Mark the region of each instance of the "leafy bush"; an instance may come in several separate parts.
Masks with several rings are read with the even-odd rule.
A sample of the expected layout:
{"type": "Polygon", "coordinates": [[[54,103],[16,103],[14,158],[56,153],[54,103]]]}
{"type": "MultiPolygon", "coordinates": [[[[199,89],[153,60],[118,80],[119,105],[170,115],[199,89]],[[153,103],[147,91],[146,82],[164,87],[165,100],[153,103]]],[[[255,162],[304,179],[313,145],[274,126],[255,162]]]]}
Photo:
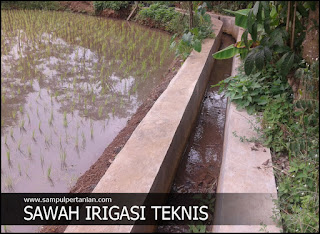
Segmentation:
{"type": "Polygon", "coordinates": [[[268,103],[275,99],[279,98],[281,95],[289,99],[289,96],[291,96],[291,88],[286,79],[283,78],[279,73],[278,69],[272,65],[268,65],[265,69],[261,71],[250,75],[246,75],[241,69],[235,77],[230,77],[211,87],[220,86],[220,92],[225,89],[226,91],[226,96],[230,98],[230,100],[236,104],[238,109],[246,109],[249,114],[252,114],[264,110],[268,103]]]}
{"type": "Polygon", "coordinates": [[[182,56],[184,60],[187,58],[192,50],[193,49],[198,52],[200,52],[202,48],[202,40],[206,38],[214,36],[212,26],[211,18],[206,12],[206,3],[201,4],[203,5],[198,6],[195,12],[193,20],[194,24],[193,28],[189,29],[188,26],[185,26],[185,32],[182,36],[181,40],[177,44],[174,40],[179,34],[175,34],[172,39],[171,48],[176,48],[176,56],[182,56]]]}
{"type": "Polygon", "coordinates": [[[301,59],[301,44],[304,38],[308,12],[313,6],[303,2],[295,2],[295,7],[289,11],[296,13],[295,21],[291,22],[287,11],[289,2],[271,2],[257,1],[252,8],[233,12],[236,16],[235,21],[237,25],[245,29],[241,42],[234,44],[214,54],[214,58],[219,59],[230,58],[239,52],[244,62],[238,75],[220,82],[220,91],[225,90],[227,96],[240,108],[245,108],[249,114],[256,112],[263,112],[261,138],[265,145],[270,147],[276,165],[274,170],[277,179],[278,193],[279,198],[277,202],[278,208],[281,212],[278,217],[283,227],[285,232],[319,232],[319,91],[318,87],[319,81],[319,66],[318,57],[311,66],[301,59]],[[288,30],[283,22],[291,23],[291,30],[288,30]],[[295,91],[294,96],[288,83],[290,83],[295,91]],[[248,34],[251,34],[252,40],[247,39],[248,34]],[[294,33],[295,37],[288,37],[294,33]]]}
{"type": "Polygon", "coordinates": [[[97,12],[101,11],[105,9],[110,9],[115,11],[119,11],[119,10],[127,8],[129,5],[129,1],[94,1],[94,3],[93,3],[95,11],[97,12]]]}
{"type": "Polygon", "coordinates": [[[140,10],[137,15],[136,20],[141,22],[141,23],[149,25],[154,24],[155,27],[161,28],[167,30],[165,31],[174,32],[178,32],[183,33],[179,30],[184,29],[184,24],[183,22],[182,27],[178,27],[179,23],[181,26],[181,20],[184,16],[180,13],[175,11],[175,9],[164,4],[156,3],[157,4],[152,4],[150,7],[146,8],[140,10]]]}
{"type": "Polygon", "coordinates": [[[206,2],[208,6],[208,10],[212,10],[215,12],[227,15],[233,15],[229,13],[224,11],[224,9],[228,9],[234,11],[240,10],[241,9],[250,8],[254,3],[254,1],[224,1],[220,2],[216,1],[204,1],[206,2]]]}
{"type": "Polygon", "coordinates": [[[193,21],[195,26],[189,31],[189,20],[187,15],[177,12],[176,12],[174,8],[167,6],[170,4],[164,4],[159,2],[151,5],[147,8],[140,10],[136,18],[136,20],[143,24],[146,24],[150,26],[154,26],[175,34],[171,40],[171,48],[176,50],[176,56],[182,55],[183,59],[187,58],[191,51],[194,49],[199,52],[201,51],[201,46],[202,40],[208,37],[213,37],[213,32],[212,27],[211,18],[206,12],[206,4],[203,4],[198,7],[195,12],[193,21]],[[176,39],[181,37],[181,39],[177,43],[176,39]]]}
{"type": "MultiPolygon", "coordinates": [[[[291,89],[286,80],[279,72],[275,65],[269,65],[261,71],[252,74],[248,76],[244,74],[242,65],[242,69],[237,76],[229,78],[219,83],[220,87],[220,91],[225,90],[227,96],[240,108],[244,108],[250,113],[259,111],[263,113],[263,117],[261,122],[262,130],[260,134],[265,145],[271,148],[272,152],[278,157],[283,157],[288,154],[289,166],[289,170],[285,172],[279,170],[275,171],[278,188],[278,199],[277,204],[280,211],[280,216],[285,232],[319,232],[319,226],[319,142],[319,101],[316,99],[301,99],[293,101],[291,89]]],[[[314,65],[304,67],[302,72],[298,72],[300,76],[308,76],[307,80],[318,81],[319,74],[314,65]]],[[[318,97],[311,94],[310,97],[318,97]]],[[[319,64],[316,60],[315,64],[319,64]]]]}
{"type": "Polygon", "coordinates": [[[319,232],[319,179],[319,170],[318,166],[319,164],[318,155],[313,155],[317,157],[309,158],[300,158],[300,157],[293,159],[290,163],[290,167],[289,174],[277,174],[278,186],[278,194],[280,199],[276,202],[281,211],[280,215],[283,222],[283,227],[286,233],[315,233],[319,232]]]}

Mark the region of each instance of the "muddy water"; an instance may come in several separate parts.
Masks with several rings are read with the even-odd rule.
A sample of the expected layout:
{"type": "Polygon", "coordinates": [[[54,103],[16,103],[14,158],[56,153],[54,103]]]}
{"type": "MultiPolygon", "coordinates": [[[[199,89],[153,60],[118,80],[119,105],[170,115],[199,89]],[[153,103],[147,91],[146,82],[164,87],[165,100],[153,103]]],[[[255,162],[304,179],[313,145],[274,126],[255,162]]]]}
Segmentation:
{"type": "MultiPolygon", "coordinates": [[[[202,107],[194,130],[189,139],[188,145],[182,158],[171,189],[171,193],[215,193],[220,170],[223,149],[223,141],[227,99],[223,95],[218,93],[219,87],[209,87],[215,84],[231,75],[232,63],[232,59],[226,60],[216,60],[209,80],[207,89],[202,103],[202,107]]],[[[158,226],[158,232],[168,232],[172,233],[176,232],[181,233],[190,231],[188,226],[158,226]]],[[[236,42],[231,35],[223,33],[221,41],[220,50],[236,42]]]]}
{"type": "MultiPolygon", "coordinates": [[[[170,35],[123,21],[74,14],[65,12],[21,11],[11,11],[1,11],[1,192],[22,192],[26,193],[49,192],[68,192],[79,176],[85,172],[98,158],[109,144],[125,125],[127,121],[145,99],[153,87],[160,83],[162,75],[167,71],[175,55],[169,50],[170,35]]],[[[7,227],[10,231],[33,231],[30,225],[27,230],[21,226],[17,228],[7,227]]]]}
{"type": "Polygon", "coordinates": [[[1,183],[1,192],[68,192],[79,176],[85,172],[97,159],[108,145],[126,124],[127,121],[145,99],[153,87],[160,83],[161,79],[173,60],[174,55],[169,49],[170,35],[127,22],[62,12],[28,11],[13,11],[1,11],[1,183]]]}

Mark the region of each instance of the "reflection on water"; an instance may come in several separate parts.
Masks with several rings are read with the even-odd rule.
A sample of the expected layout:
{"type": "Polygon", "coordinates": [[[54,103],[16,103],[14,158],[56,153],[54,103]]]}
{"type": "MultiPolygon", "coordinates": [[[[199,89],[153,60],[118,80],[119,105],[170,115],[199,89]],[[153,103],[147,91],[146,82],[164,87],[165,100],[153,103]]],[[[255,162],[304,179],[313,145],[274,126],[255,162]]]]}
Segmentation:
{"type": "Polygon", "coordinates": [[[161,78],[173,60],[173,55],[169,50],[170,37],[166,34],[125,22],[63,12],[21,11],[1,11],[1,170],[1,192],[67,192],[81,174],[85,172],[96,160],[107,146],[125,125],[127,121],[146,97],[151,89],[160,82],[161,78]]]}

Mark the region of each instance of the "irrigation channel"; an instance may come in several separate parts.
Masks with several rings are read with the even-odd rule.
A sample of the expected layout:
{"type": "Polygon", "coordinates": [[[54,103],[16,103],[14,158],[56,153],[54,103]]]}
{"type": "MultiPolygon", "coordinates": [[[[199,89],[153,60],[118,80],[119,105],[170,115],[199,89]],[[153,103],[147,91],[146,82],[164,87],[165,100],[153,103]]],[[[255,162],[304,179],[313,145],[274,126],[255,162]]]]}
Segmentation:
{"type": "MultiPolygon", "coordinates": [[[[171,193],[215,193],[218,181],[223,151],[224,129],[227,103],[227,99],[223,93],[219,94],[218,87],[210,87],[213,85],[230,76],[231,73],[233,58],[226,60],[215,60],[208,83],[196,125],[189,138],[188,144],[182,157],[171,189],[171,193]]],[[[181,233],[190,232],[189,227],[184,225],[174,226],[158,226],[157,232],[181,233]]],[[[234,37],[223,32],[219,50],[235,43],[234,37]]]]}
{"type": "MultiPolygon", "coordinates": [[[[78,179],[102,154],[105,149],[126,125],[127,121],[145,100],[153,87],[158,85],[174,59],[174,52],[169,49],[171,35],[129,22],[63,12],[2,10],[1,15],[1,173],[1,192],[36,193],[68,192],[78,179]]],[[[27,230],[21,226],[15,230],[11,227],[10,231],[31,231],[30,226],[27,230]]]]}

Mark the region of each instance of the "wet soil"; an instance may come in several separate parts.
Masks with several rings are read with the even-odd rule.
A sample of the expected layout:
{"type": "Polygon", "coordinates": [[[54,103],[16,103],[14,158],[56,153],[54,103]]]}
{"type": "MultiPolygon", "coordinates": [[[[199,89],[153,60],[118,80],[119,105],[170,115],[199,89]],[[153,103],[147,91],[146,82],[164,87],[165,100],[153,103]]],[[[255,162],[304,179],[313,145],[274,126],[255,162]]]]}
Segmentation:
{"type": "Polygon", "coordinates": [[[62,8],[71,10],[72,12],[83,13],[94,14],[94,12],[93,1],[61,1],[59,2],[62,7],[62,8]]]}
{"type": "MultiPolygon", "coordinates": [[[[219,87],[210,87],[213,85],[230,76],[232,67],[232,59],[226,60],[216,60],[209,80],[208,85],[202,104],[196,127],[190,137],[188,145],[182,158],[173,183],[171,193],[215,193],[219,176],[223,150],[224,130],[227,100],[222,93],[220,95],[218,92],[219,87]]],[[[188,226],[159,226],[157,232],[164,232],[175,233],[190,232],[188,226]]],[[[224,33],[221,40],[220,50],[236,42],[232,36],[224,33]]]]}

